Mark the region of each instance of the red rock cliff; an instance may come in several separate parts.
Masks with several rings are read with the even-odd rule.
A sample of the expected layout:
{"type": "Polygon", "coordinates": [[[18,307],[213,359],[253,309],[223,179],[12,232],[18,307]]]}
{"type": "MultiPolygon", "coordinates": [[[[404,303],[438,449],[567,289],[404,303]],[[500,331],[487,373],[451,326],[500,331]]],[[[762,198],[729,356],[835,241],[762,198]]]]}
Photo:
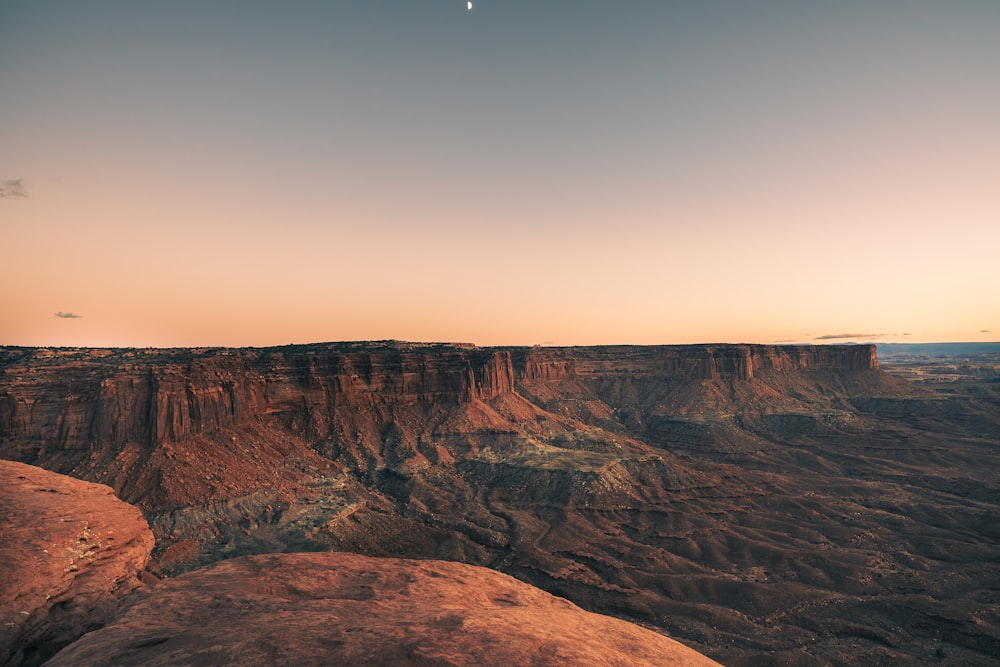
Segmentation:
{"type": "Polygon", "coordinates": [[[477,348],[466,346],[393,343],[345,343],[258,349],[113,350],[4,348],[0,352],[0,455],[29,461],[45,450],[84,451],[98,444],[118,446],[131,442],[151,446],[209,433],[253,419],[280,416],[296,431],[318,438],[328,434],[363,413],[383,425],[402,410],[429,413],[433,406],[466,404],[482,400],[492,400],[514,391],[517,384],[554,383],[616,376],[686,379],[751,379],[756,372],[834,371],[847,372],[878,369],[874,346],[774,346],[750,345],[626,346],[559,348],[477,348]]]}
{"type": "Polygon", "coordinates": [[[155,444],[211,432],[252,418],[288,410],[301,410],[326,415],[337,406],[356,402],[390,404],[401,406],[466,403],[478,400],[491,400],[513,390],[514,376],[508,350],[472,349],[446,345],[434,346],[341,344],[284,348],[231,350],[59,350],[8,348],[0,356],[0,438],[47,448],[80,449],[95,441],[118,446],[128,441],[155,444]]]}
{"type": "Polygon", "coordinates": [[[875,345],[814,346],[718,344],[714,345],[654,346],[602,346],[596,347],[519,349],[514,352],[514,366],[519,382],[533,383],[621,374],[669,376],[681,379],[752,379],[756,371],[799,371],[803,370],[842,371],[878,370],[875,345]]]}

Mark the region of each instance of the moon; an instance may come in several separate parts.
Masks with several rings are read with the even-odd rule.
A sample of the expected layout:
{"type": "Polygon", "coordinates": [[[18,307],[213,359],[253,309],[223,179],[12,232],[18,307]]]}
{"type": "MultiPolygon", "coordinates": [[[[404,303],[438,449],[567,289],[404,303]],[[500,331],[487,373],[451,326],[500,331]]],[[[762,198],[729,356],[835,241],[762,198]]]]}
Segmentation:
{"type": "Polygon", "coordinates": [[[472,3],[473,2],[469,1],[467,3],[467,10],[471,11],[472,9],[472,3]]]}

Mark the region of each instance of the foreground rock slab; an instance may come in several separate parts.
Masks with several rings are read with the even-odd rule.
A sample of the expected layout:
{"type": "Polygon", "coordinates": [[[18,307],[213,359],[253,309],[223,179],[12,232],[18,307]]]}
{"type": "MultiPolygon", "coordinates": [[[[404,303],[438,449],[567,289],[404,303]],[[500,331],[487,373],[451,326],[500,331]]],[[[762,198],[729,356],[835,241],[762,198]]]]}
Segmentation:
{"type": "Polygon", "coordinates": [[[452,562],[373,558],[347,553],[262,554],[225,561],[180,576],[136,593],[113,623],[86,636],[57,655],[48,665],[282,665],[529,665],[703,666],[719,664],[672,640],[628,622],[583,611],[574,604],[492,570],[452,562]]]}
{"type": "Polygon", "coordinates": [[[107,621],[123,597],[141,585],[139,576],[148,561],[155,539],[138,509],[119,500],[107,486],[85,482],[20,463],[0,460],[0,666],[38,664],[67,643],[107,621]]]}

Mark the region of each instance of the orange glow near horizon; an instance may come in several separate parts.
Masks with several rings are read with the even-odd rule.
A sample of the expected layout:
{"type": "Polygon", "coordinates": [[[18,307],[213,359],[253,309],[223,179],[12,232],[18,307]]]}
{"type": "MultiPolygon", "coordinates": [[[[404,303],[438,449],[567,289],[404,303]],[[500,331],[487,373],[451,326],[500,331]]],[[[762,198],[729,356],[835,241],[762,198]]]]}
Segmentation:
{"type": "Polygon", "coordinates": [[[838,236],[824,228],[779,247],[786,257],[771,257],[768,246],[780,231],[724,232],[684,236],[653,232],[621,238],[597,229],[570,237],[542,231],[507,235],[441,234],[425,239],[401,229],[388,236],[376,221],[338,234],[318,231],[308,236],[194,225],[184,227],[169,219],[149,224],[152,232],[126,231],[128,219],[141,213],[138,209],[111,212],[96,202],[80,203],[85,216],[39,207],[37,220],[25,213],[8,246],[17,249],[5,264],[6,283],[21,286],[7,294],[0,343],[11,345],[120,346],[259,346],[338,340],[462,341],[485,345],[742,342],[839,342],[819,337],[855,332],[859,339],[904,342],[997,340],[1000,323],[982,291],[991,281],[986,245],[964,250],[962,267],[933,260],[935,247],[917,248],[853,230],[838,236]],[[911,257],[930,266],[894,279],[911,257]],[[56,311],[76,313],[78,318],[55,318],[56,311]],[[90,238],[94,228],[106,230],[97,238],[90,238]]]}

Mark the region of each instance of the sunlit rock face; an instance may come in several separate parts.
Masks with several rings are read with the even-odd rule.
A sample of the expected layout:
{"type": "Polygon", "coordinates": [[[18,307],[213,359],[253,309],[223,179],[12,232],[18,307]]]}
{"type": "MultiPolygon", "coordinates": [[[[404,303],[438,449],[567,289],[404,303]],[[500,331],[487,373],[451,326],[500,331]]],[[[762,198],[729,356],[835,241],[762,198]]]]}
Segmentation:
{"type": "Polygon", "coordinates": [[[6,443],[34,444],[47,450],[77,450],[95,443],[116,447],[131,442],[153,445],[211,432],[257,417],[280,415],[305,418],[319,435],[329,429],[337,407],[440,405],[492,400],[513,393],[519,384],[600,378],[625,372],[671,381],[726,379],[749,380],[762,371],[858,371],[878,369],[874,346],[771,346],[749,345],[676,346],[619,346],[584,348],[475,348],[467,346],[388,343],[384,344],[338,344],[261,349],[116,350],[0,348],[0,435],[6,443]]]}
{"type": "Polygon", "coordinates": [[[139,510],[115,498],[110,488],[60,475],[32,466],[0,459],[0,665],[36,665],[70,641],[107,621],[121,599],[141,585],[139,576],[148,561],[155,540],[139,510]]]}
{"type": "Polygon", "coordinates": [[[343,553],[261,555],[225,561],[167,580],[135,596],[113,622],[62,651],[48,665],[65,666],[216,664],[220,665],[277,664],[288,665],[400,665],[404,666],[619,665],[624,667],[703,666],[719,664],[662,635],[621,620],[586,612],[573,604],[495,571],[456,563],[375,558],[343,553]]]}

